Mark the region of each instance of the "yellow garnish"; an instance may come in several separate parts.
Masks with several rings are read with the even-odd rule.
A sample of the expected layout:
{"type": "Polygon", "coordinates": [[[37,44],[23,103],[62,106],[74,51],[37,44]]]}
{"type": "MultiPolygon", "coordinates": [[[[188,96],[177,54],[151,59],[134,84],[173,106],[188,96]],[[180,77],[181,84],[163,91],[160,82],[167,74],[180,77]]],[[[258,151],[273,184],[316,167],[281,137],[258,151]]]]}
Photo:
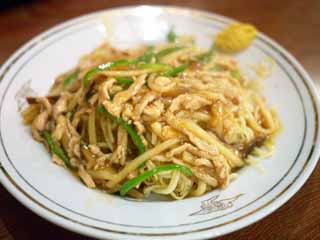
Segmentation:
{"type": "Polygon", "coordinates": [[[230,25],[217,35],[215,42],[215,46],[222,51],[231,53],[240,51],[248,47],[256,36],[257,32],[256,28],[253,26],[249,24],[239,23],[234,23],[230,25]]]}
{"type": "Polygon", "coordinates": [[[256,64],[249,65],[252,69],[260,79],[265,79],[271,75],[276,65],[276,63],[274,59],[268,56],[267,56],[264,58],[256,64]]]}

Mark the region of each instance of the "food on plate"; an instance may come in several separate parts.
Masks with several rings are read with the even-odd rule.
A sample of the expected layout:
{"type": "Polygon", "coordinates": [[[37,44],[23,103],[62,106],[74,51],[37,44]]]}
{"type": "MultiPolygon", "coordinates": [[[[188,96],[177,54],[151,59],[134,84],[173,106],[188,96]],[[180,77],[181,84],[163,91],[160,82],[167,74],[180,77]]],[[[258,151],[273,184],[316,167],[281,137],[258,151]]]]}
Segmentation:
{"type": "Polygon", "coordinates": [[[189,196],[200,196],[216,188],[225,188],[236,175],[237,170],[247,164],[246,160],[255,149],[263,148],[265,142],[273,137],[279,128],[279,120],[275,111],[268,107],[265,99],[256,91],[249,87],[248,80],[242,72],[236,59],[222,52],[232,52],[241,50],[249,46],[255,35],[255,29],[249,25],[233,24],[217,36],[216,41],[209,50],[198,47],[192,37],[179,36],[172,29],[167,36],[169,42],[124,50],[116,49],[105,43],[89,54],[82,57],[75,68],[57,77],[47,96],[27,98],[29,105],[22,113],[24,123],[30,124],[33,138],[44,144],[51,153],[53,162],[70,170],[89,187],[102,189],[110,193],[118,193],[122,196],[128,195],[137,198],[143,198],[152,193],[167,195],[175,199],[182,199],[189,196]],[[233,33],[236,41],[231,40],[233,33]]]}

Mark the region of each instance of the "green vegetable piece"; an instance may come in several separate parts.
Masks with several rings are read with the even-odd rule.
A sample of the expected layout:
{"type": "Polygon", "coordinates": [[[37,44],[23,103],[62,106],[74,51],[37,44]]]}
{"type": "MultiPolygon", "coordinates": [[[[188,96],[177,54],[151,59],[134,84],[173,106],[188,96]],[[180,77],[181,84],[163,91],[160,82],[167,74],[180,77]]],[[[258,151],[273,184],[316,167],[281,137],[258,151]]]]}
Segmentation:
{"type": "Polygon", "coordinates": [[[123,59],[111,62],[108,62],[104,64],[99,65],[99,66],[92,69],[88,71],[85,75],[83,79],[83,83],[86,87],[89,82],[91,77],[99,72],[109,69],[109,68],[119,66],[134,65],[140,62],[150,63],[153,57],[155,57],[155,53],[153,53],[153,46],[149,47],[145,54],[142,55],[136,59],[132,60],[123,59]]]}
{"type": "Polygon", "coordinates": [[[131,179],[124,183],[120,188],[120,195],[123,196],[131,189],[145,180],[150,177],[161,172],[167,171],[178,170],[182,171],[184,173],[188,176],[192,176],[192,171],[187,167],[182,165],[174,164],[168,164],[170,165],[165,165],[159,166],[153,169],[143,173],[134,178],[131,179]]]}
{"type": "Polygon", "coordinates": [[[86,86],[88,85],[91,78],[92,77],[99,72],[101,72],[108,69],[112,67],[121,66],[131,65],[136,63],[136,61],[132,60],[123,59],[121,60],[120,60],[99,65],[99,66],[92,69],[88,71],[85,75],[83,79],[83,83],[85,87],[86,86]]]}
{"type": "Polygon", "coordinates": [[[144,153],[145,151],[145,146],[141,138],[131,124],[119,117],[116,117],[109,113],[104,107],[100,105],[100,106],[97,107],[97,111],[99,114],[103,114],[106,115],[123,127],[128,133],[136,147],[138,148],[140,154],[144,153]]]}
{"type": "Polygon", "coordinates": [[[173,43],[176,41],[177,37],[176,33],[174,31],[172,27],[171,29],[167,35],[167,41],[173,43]]]}
{"type": "Polygon", "coordinates": [[[151,68],[157,71],[164,71],[168,69],[168,65],[164,64],[154,64],[150,63],[153,57],[158,58],[158,57],[162,57],[173,52],[178,50],[182,48],[183,47],[175,47],[171,48],[168,48],[163,50],[158,53],[157,54],[153,53],[153,48],[149,48],[149,50],[145,51],[147,52],[134,60],[123,59],[118,61],[108,62],[104,64],[102,64],[97,67],[93,68],[86,73],[83,79],[83,85],[86,86],[89,84],[91,78],[96,74],[105,70],[110,69],[108,68],[119,66],[133,65],[140,64],[138,66],[138,67],[143,69],[150,68],[151,68]],[[145,62],[141,64],[140,65],[141,62],[145,62]]]}
{"type": "Polygon", "coordinates": [[[141,62],[150,63],[153,57],[155,57],[155,54],[151,52],[150,53],[146,53],[143,55],[142,55],[136,59],[137,62],[141,62]]]}
{"type": "Polygon", "coordinates": [[[115,78],[118,84],[127,85],[131,85],[134,81],[132,77],[117,77],[115,78]]]}
{"type": "Polygon", "coordinates": [[[171,67],[171,66],[167,64],[157,63],[143,63],[138,65],[138,68],[143,69],[151,69],[155,71],[156,72],[160,72],[169,70],[171,67]]]}
{"type": "Polygon", "coordinates": [[[209,62],[216,51],[216,48],[214,44],[213,44],[207,53],[203,53],[203,54],[197,56],[197,59],[202,62],[205,63],[209,62]]]}
{"type": "Polygon", "coordinates": [[[180,73],[184,71],[188,66],[187,64],[183,64],[175,68],[170,69],[163,73],[163,76],[170,77],[174,77],[176,76],[180,73]]]}
{"type": "Polygon", "coordinates": [[[154,48],[154,46],[150,46],[143,55],[140,56],[135,60],[137,63],[140,62],[150,63],[153,57],[157,58],[156,57],[156,54],[153,52],[154,48]]]}
{"type": "Polygon", "coordinates": [[[239,81],[241,79],[241,75],[239,71],[240,70],[231,70],[230,75],[234,78],[238,79],[239,81]]]}
{"type": "MultiPolygon", "coordinates": [[[[109,114],[102,105],[98,105],[96,109],[97,113],[101,115],[107,115],[107,113],[110,118],[109,114]]],[[[111,114],[110,115],[113,117],[111,114]]]]}
{"type": "Polygon", "coordinates": [[[179,50],[183,49],[183,47],[179,46],[174,47],[166,48],[162,50],[157,53],[157,57],[160,58],[170,54],[179,50]]]}
{"type": "Polygon", "coordinates": [[[55,142],[52,137],[50,133],[46,130],[44,130],[43,135],[47,142],[52,152],[53,153],[59,157],[64,162],[67,167],[72,169],[73,167],[71,166],[69,158],[61,147],[56,143],[55,142]]]}
{"type": "Polygon", "coordinates": [[[63,81],[63,87],[67,87],[71,82],[78,78],[79,72],[80,72],[78,69],[66,77],[63,81]]]}
{"type": "Polygon", "coordinates": [[[144,143],[143,143],[141,138],[138,134],[136,130],[133,128],[131,124],[130,124],[126,121],[121,118],[118,118],[117,120],[122,127],[127,131],[133,142],[135,144],[139,151],[139,154],[141,154],[145,152],[145,147],[144,143]]]}

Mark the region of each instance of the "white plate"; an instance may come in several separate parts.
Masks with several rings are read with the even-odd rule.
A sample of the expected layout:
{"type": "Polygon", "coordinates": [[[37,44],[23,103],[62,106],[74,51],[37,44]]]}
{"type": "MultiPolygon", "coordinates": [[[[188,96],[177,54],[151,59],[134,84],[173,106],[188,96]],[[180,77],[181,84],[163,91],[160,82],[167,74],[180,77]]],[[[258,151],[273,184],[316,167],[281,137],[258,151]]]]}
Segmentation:
{"type": "Polygon", "coordinates": [[[299,63],[286,51],[272,40],[260,33],[250,48],[236,56],[241,62],[243,69],[249,64],[257,63],[269,55],[278,63],[271,76],[265,81],[263,94],[267,97],[269,103],[277,107],[284,129],[276,140],[275,152],[272,157],[261,159],[262,172],[252,167],[246,167],[240,170],[238,179],[226,189],[211,192],[201,197],[169,202],[149,201],[138,202],[106,194],[97,190],[88,189],[68,172],[52,163],[50,157],[42,145],[32,140],[29,128],[23,125],[18,109],[24,102],[24,97],[29,85],[37,94],[44,95],[58,74],[69,69],[76,64],[80,56],[89,52],[106,39],[112,41],[118,47],[128,47],[143,43],[150,43],[165,41],[166,34],[173,25],[178,33],[194,34],[200,45],[209,46],[215,34],[231,20],[209,13],[174,7],[137,6],[109,10],[88,15],[64,23],[38,36],[19,49],[0,69],[0,138],[1,142],[0,153],[1,165],[0,178],[3,185],[22,203],[37,214],[54,223],[70,230],[93,237],[108,239],[186,239],[203,239],[222,235],[244,227],[268,215],[287,201],[305,182],[314,168],[319,157],[319,130],[318,126],[319,102],[311,79],[299,63]],[[108,19],[107,32],[100,19],[103,15],[108,19]]]}

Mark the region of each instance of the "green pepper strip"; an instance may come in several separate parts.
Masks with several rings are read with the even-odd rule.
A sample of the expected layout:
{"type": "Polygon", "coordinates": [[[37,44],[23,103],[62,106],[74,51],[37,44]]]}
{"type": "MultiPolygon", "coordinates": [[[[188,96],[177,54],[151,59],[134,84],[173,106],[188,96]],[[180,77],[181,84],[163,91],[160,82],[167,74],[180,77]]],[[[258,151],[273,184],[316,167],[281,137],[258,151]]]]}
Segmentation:
{"type": "Polygon", "coordinates": [[[141,138],[131,124],[119,117],[116,117],[109,113],[104,107],[100,105],[97,108],[98,113],[106,115],[123,127],[128,133],[134,143],[138,149],[140,154],[144,153],[145,151],[145,146],[141,138]]]}
{"type": "Polygon", "coordinates": [[[155,72],[159,72],[166,71],[171,69],[171,66],[167,64],[157,63],[141,63],[143,64],[138,64],[138,66],[136,66],[140,69],[151,69],[155,71],[155,72]]]}
{"type": "Polygon", "coordinates": [[[83,79],[83,83],[85,87],[86,86],[89,84],[90,78],[94,75],[99,72],[101,72],[108,69],[112,67],[121,66],[131,65],[137,63],[133,60],[121,59],[123,60],[121,60],[110,62],[103,64],[99,65],[99,66],[92,69],[88,71],[85,75],[83,79]]]}
{"type": "Polygon", "coordinates": [[[172,28],[167,35],[167,41],[173,43],[176,41],[177,37],[176,33],[174,32],[173,28],[172,28]]]}
{"type": "Polygon", "coordinates": [[[127,85],[131,85],[134,81],[132,77],[117,77],[115,78],[118,84],[127,85]]]}
{"type": "Polygon", "coordinates": [[[188,66],[187,64],[183,64],[175,68],[170,69],[167,71],[163,73],[163,76],[169,77],[173,77],[177,76],[177,75],[185,70],[188,66]]]}
{"type": "Polygon", "coordinates": [[[63,87],[67,87],[73,80],[77,79],[80,71],[78,69],[66,77],[63,81],[63,87]]]}
{"type": "Polygon", "coordinates": [[[146,51],[147,52],[136,59],[132,60],[123,59],[116,61],[110,62],[103,64],[99,65],[99,66],[92,69],[88,71],[85,75],[83,79],[83,84],[86,86],[89,82],[90,78],[97,73],[108,69],[112,67],[120,66],[133,65],[134,65],[140,62],[144,62],[149,63],[154,56],[155,58],[155,54],[152,52],[153,48],[154,47],[151,47],[146,51]]]}
{"type": "Polygon", "coordinates": [[[84,86],[87,86],[92,76],[98,73],[108,69],[112,67],[121,66],[131,65],[135,65],[139,63],[144,62],[144,64],[140,64],[138,67],[145,69],[148,68],[157,69],[159,69],[155,71],[164,71],[168,69],[165,64],[154,64],[150,63],[153,57],[157,59],[174,52],[183,48],[184,47],[176,47],[168,48],[164,49],[157,53],[153,53],[153,47],[150,47],[146,52],[146,53],[137,58],[133,60],[123,59],[117,61],[109,62],[100,65],[88,71],[85,75],[83,79],[83,82],[84,86]]]}
{"type": "Polygon", "coordinates": [[[241,79],[241,75],[239,71],[240,70],[232,70],[230,73],[230,75],[234,78],[239,79],[237,80],[241,79]]]}
{"type": "Polygon", "coordinates": [[[165,165],[159,166],[153,169],[143,173],[134,178],[131,179],[124,183],[120,188],[120,195],[123,196],[131,189],[145,180],[150,177],[161,172],[167,171],[178,170],[179,170],[185,173],[186,175],[191,176],[192,176],[192,171],[187,167],[182,165],[174,164],[168,164],[170,165],[165,165]]]}
{"type": "Polygon", "coordinates": [[[215,53],[216,49],[215,45],[213,44],[210,49],[207,53],[203,53],[203,54],[197,56],[197,59],[202,62],[206,63],[209,62],[209,61],[213,55],[215,53]]]}
{"type": "Polygon", "coordinates": [[[52,152],[60,158],[65,164],[68,168],[73,168],[70,163],[69,157],[65,154],[64,150],[54,141],[50,133],[46,130],[44,130],[43,135],[45,138],[52,152]]]}
{"type": "Polygon", "coordinates": [[[185,47],[177,46],[176,47],[166,48],[160,51],[155,55],[159,58],[160,58],[172,53],[182,49],[185,47]]]}
{"type": "Polygon", "coordinates": [[[145,53],[137,58],[136,57],[136,61],[135,59],[136,63],[141,62],[150,63],[153,57],[156,57],[155,53],[153,52],[154,48],[154,46],[150,46],[150,48],[149,46],[145,53]]]}

